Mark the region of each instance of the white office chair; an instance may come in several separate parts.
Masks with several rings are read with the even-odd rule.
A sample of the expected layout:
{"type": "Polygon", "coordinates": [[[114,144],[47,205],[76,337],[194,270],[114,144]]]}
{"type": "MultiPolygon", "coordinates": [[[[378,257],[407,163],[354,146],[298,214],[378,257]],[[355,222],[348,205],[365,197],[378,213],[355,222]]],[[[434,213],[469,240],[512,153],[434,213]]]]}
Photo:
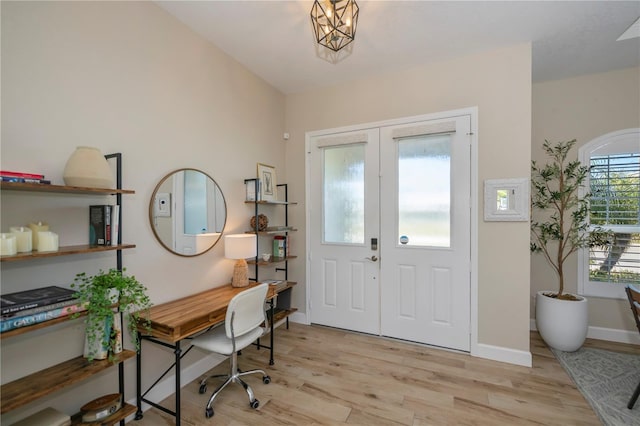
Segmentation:
{"type": "Polygon", "coordinates": [[[204,378],[200,383],[199,394],[204,394],[207,388],[206,383],[209,378],[218,377],[226,377],[225,382],[217,388],[208,401],[205,411],[205,415],[208,419],[213,416],[214,412],[211,406],[214,400],[227,385],[232,382],[241,384],[248,394],[251,408],[257,409],[260,403],[255,397],[252,389],[240,377],[248,374],[259,373],[263,374],[263,384],[270,384],[270,377],[262,370],[242,371],[238,369],[237,352],[248,346],[263,335],[266,329],[261,326],[266,325],[264,305],[269,285],[265,283],[243,291],[232,298],[227,309],[224,327],[219,327],[192,340],[192,344],[208,351],[230,356],[230,375],[215,375],[204,378]]]}

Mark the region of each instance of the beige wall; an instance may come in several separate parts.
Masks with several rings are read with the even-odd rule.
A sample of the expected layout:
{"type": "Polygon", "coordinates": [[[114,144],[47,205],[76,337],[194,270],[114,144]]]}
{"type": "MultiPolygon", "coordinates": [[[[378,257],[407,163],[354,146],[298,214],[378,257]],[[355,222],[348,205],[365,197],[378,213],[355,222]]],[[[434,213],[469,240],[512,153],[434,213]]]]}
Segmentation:
{"type": "MultiPolygon", "coordinates": [[[[223,258],[223,243],[202,256],[186,258],[169,254],[154,238],[148,220],[148,205],[155,186],[167,172],[184,167],[199,168],[217,180],[225,196],[228,209],[227,233],[245,232],[252,209],[244,203],[244,179],[255,175],[257,161],[271,164],[284,171],[284,96],[151,2],[2,2],[2,92],[1,169],[41,172],[60,185],[65,162],[77,145],[98,146],[104,153],[123,152],[124,186],[137,192],[123,198],[123,239],[138,246],[123,253],[125,267],[146,285],[155,304],[229,282],[234,262],[223,258]]],[[[33,220],[47,220],[58,234],[62,245],[86,243],[88,236],[87,203],[106,203],[104,198],[2,194],[2,230],[33,220]]],[[[2,340],[2,383],[17,377],[82,353],[83,328],[77,323],[2,340]]],[[[2,293],[49,285],[69,285],[76,273],[115,266],[115,254],[94,254],[28,262],[2,263],[2,293]]],[[[2,416],[2,424],[9,423],[49,404],[72,414],[91,399],[117,390],[115,376],[110,372],[2,416]]],[[[145,372],[174,356],[169,350],[145,349],[145,372]]],[[[135,397],[135,361],[126,362],[127,399],[135,397]]],[[[202,356],[193,350],[185,361],[187,365],[202,356]]],[[[152,378],[143,374],[148,384],[152,378]]]]}
{"type": "MultiPolygon", "coordinates": [[[[478,195],[482,199],[482,181],[493,178],[517,178],[529,176],[531,124],[531,46],[525,44],[389,74],[311,92],[286,96],[286,128],[291,137],[286,146],[286,163],[292,199],[302,203],[293,210],[293,221],[301,232],[295,233],[293,243],[299,252],[304,248],[305,222],[304,202],[305,198],[305,132],[475,106],[479,109],[478,155],[479,159],[478,195]]],[[[527,223],[483,222],[482,217],[482,200],[478,215],[478,300],[478,334],[480,343],[529,352],[529,233],[527,223]]],[[[293,262],[293,275],[299,282],[304,283],[304,261],[293,262]]],[[[295,291],[295,304],[301,308],[305,302],[304,287],[295,291]]]]}
{"type": "MultiPolygon", "coordinates": [[[[542,82],[533,85],[532,153],[532,159],[543,163],[547,161],[541,147],[545,139],[553,141],[577,139],[578,142],[571,155],[576,159],[578,148],[599,136],[618,130],[640,126],[640,68],[630,68],[621,70],[554,81],[542,82]]],[[[626,300],[619,300],[590,297],[589,310],[589,326],[635,331],[635,327],[626,300]]],[[[542,255],[533,255],[531,261],[531,314],[535,316],[533,297],[538,291],[555,289],[556,277],[542,255]]],[[[570,257],[566,266],[565,289],[570,292],[577,292],[577,256],[570,257]]]]}

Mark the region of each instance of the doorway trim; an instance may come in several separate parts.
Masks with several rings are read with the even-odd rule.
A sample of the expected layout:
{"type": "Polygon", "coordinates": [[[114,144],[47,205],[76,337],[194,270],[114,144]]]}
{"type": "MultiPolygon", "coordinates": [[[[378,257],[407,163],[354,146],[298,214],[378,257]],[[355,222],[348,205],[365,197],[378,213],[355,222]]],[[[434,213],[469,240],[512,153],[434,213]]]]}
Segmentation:
{"type": "Polygon", "coordinates": [[[478,201],[478,106],[465,108],[381,121],[306,132],[305,137],[305,210],[306,230],[305,237],[306,261],[305,268],[306,324],[311,323],[309,314],[311,291],[310,262],[310,214],[309,208],[311,199],[310,190],[310,184],[311,180],[310,169],[311,138],[319,136],[326,136],[337,133],[359,131],[367,129],[407,124],[432,120],[443,119],[456,116],[469,115],[471,123],[470,172],[470,195],[471,199],[470,226],[470,332],[470,355],[475,356],[481,356],[478,340],[478,201]]]}

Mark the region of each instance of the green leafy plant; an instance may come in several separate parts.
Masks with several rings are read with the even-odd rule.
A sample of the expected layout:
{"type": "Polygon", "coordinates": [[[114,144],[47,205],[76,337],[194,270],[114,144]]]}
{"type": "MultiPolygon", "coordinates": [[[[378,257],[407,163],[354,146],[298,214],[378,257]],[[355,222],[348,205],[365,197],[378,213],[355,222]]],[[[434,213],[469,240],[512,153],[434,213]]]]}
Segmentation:
{"type": "Polygon", "coordinates": [[[551,161],[541,167],[533,160],[531,167],[532,181],[531,207],[538,210],[545,219],[531,220],[531,231],[532,239],[530,245],[531,252],[543,254],[558,276],[558,293],[550,296],[568,300],[576,299],[573,295],[564,293],[564,265],[568,257],[580,248],[602,246],[609,244],[609,233],[600,228],[590,229],[588,220],[590,192],[580,197],[579,190],[584,184],[589,168],[582,165],[579,160],[567,161],[567,155],[576,142],[575,138],[569,141],[562,141],[553,145],[546,139],[543,148],[551,161]]]}
{"type": "MultiPolygon", "coordinates": [[[[151,302],[146,293],[146,288],[133,276],[124,275],[125,270],[111,269],[107,272],[101,270],[95,276],[89,276],[85,273],[78,273],[71,287],[76,290],[76,298],[86,306],[87,315],[85,331],[89,348],[95,348],[97,341],[108,338],[109,356],[110,361],[114,359],[113,349],[115,336],[104,337],[105,321],[112,316],[115,310],[122,313],[128,328],[132,344],[137,351],[140,344],[137,333],[138,323],[149,329],[148,315],[141,315],[150,308],[151,302]]],[[[95,350],[91,349],[87,358],[91,361],[96,355],[95,350]]],[[[77,317],[81,314],[73,314],[77,317]]]]}

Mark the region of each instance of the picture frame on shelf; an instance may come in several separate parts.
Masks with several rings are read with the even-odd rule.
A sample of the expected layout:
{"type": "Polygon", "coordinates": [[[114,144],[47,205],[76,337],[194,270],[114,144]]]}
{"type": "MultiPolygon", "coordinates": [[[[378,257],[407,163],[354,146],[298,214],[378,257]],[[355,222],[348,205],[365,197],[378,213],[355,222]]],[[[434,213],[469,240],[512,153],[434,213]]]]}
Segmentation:
{"type": "Polygon", "coordinates": [[[277,201],[277,180],[275,167],[261,163],[257,163],[257,175],[260,183],[259,188],[259,200],[266,201],[277,201]]]}

